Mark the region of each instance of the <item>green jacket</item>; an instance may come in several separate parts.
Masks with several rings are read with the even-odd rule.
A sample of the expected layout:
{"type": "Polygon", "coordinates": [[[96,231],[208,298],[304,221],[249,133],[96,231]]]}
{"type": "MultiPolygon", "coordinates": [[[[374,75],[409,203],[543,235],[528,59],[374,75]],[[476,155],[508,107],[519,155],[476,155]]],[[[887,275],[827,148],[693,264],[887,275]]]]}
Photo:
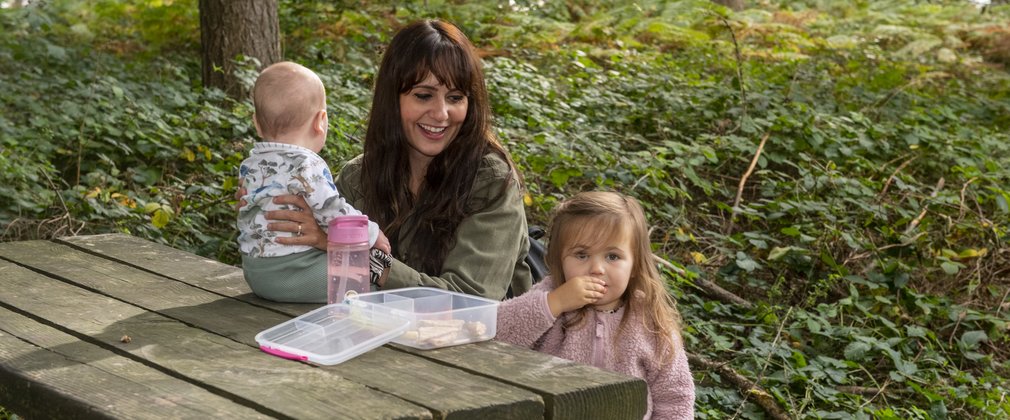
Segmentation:
{"type": "MultiPolygon", "coordinates": [[[[484,208],[485,210],[469,215],[459,224],[454,242],[447,255],[441,271],[437,276],[416,271],[420,264],[403,251],[409,249],[415,230],[405,226],[399,230],[398,247],[393,251],[394,260],[383,289],[423,286],[440,288],[497,300],[503,299],[510,285],[515,296],[531,289],[531,272],[525,260],[530,248],[523,199],[518,180],[505,161],[495,154],[484,155],[473,186],[470,202],[466,204],[467,209],[484,208]],[[512,177],[512,185],[500,194],[502,184],[507,177],[512,177]],[[493,204],[485,206],[491,199],[493,204]]],[[[338,189],[346,200],[357,209],[363,209],[364,201],[360,181],[362,155],[347,162],[336,180],[338,189]]],[[[417,222],[408,217],[408,223],[417,222]]]]}

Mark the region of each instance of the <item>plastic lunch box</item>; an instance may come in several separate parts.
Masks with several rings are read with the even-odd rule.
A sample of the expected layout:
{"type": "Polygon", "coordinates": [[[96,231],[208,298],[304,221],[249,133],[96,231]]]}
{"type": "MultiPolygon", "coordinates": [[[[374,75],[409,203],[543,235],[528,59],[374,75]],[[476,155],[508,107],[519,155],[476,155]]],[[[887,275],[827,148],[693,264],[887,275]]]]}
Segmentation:
{"type": "Polygon", "coordinates": [[[434,288],[415,287],[360,294],[341,303],[327,305],[265,330],[256,335],[255,339],[263,351],[281,357],[325,365],[337,364],[389,342],[396,343],[420,349],[431,349],[489,340],[495,336],[498,301],[434,288]]]}
{"type": "Polygon", "coordinates": [[[345,301],[348,305],[366,307],[378,311],[409,319],[410,322],[406,331],[392,340],[392,342],[420,349],[431,349],[489,340],[495,336],[496,332],[498,301],[439,289],[423,287],[413,287],[360,294],[345,301]]]}

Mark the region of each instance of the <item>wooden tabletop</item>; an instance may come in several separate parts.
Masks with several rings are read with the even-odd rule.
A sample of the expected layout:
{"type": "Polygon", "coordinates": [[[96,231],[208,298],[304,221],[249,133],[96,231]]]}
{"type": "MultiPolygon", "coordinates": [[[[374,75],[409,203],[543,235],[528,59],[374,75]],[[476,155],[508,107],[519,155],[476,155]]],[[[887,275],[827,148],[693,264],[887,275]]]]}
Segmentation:
{"type": "Polygon", "coordinates": [[[644,381],[494,341],[430,350],[387,344],[338,365],[320,366],[279,358],[259,351],[254,335],[321,305],[270,303],[251,294],[238,268],[128,235],[112,234],[61,238],[57,240],[0,243],[0,406],[27,418],[412,418],[607,419],[640,418],[645,414],[646,386],[644,381]]]}

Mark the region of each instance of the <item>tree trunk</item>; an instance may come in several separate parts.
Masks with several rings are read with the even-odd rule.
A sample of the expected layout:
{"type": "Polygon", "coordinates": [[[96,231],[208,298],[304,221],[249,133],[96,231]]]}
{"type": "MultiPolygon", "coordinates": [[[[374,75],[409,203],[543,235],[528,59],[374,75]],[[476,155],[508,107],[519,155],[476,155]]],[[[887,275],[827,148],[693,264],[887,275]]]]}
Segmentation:
{"type": "Polygon", "coordinates": [[[277,0],[199,0],[202,64],[202,79],[204,87],[218,87],[234,98],[242,99],[248,94],[236,75],[234,59],[239,56],[252,57],[258,59],[261,65],[257,70],[281,60],[281,58],[277,0]]]}
{"type": "Polygon", "coordinates": [[[727,7],[735,11],[739,11],[745,8],[745,0],[712,0],[714,3],[722,5],[727,7]]]}

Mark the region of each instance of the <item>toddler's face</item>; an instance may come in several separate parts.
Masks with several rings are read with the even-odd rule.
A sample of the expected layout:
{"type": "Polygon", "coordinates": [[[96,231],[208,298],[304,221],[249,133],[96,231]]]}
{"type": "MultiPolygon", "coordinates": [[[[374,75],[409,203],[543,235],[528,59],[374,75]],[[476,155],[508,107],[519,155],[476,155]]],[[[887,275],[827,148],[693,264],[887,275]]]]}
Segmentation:
{"type": "Polygon", "coordinates": [[[627,288],[632,270],[634,256],[631,245],[631,235],[626,232],[619,232],[608,238],[575,238],[574,243],[565,248],[562,262],[565,278],[570,279],[580,276],[589,276],[603,280],[607,287],[605,295],[592,306],[599,310],[610,310],[620,306],[620,298],[627,288]]]}

